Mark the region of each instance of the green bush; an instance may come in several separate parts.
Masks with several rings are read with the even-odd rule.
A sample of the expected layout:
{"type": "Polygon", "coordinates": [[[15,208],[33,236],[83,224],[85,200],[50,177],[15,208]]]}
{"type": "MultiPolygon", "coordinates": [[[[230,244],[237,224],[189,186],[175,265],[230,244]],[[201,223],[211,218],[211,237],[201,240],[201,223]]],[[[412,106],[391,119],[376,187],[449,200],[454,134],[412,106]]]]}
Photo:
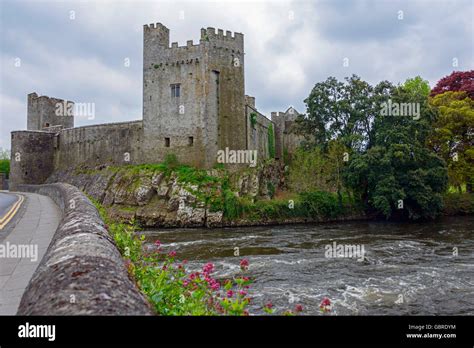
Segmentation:
{"type": "Polygon", "coordinates": [[[443,213],[446,215],[461,215],[474,214],[474,194],[466,193],[448,193],[444,195],[444,204],[443,213]]]}
{"type": "Polygon", "coordinates": [[[311,217],[317,217],[332,218],[336,217],[344,212],[344,209],[339,202],[337,195],[332,193],[326,192],[316,191],[318,192],[309,192],[301,193],[300,196],[301,201],[300,203],[306,216],[311,217]]]}

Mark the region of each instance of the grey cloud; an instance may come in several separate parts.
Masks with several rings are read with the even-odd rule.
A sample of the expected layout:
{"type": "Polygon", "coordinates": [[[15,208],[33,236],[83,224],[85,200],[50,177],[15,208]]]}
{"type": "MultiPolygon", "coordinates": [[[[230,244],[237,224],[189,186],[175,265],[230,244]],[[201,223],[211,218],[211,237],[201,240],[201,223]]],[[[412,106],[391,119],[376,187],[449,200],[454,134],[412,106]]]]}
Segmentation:
{"type": "Polygon", "coordinates": [[[24,128],[26,115],[26,94],[32,92],[78,101],[95,102],[97,118],[93,121],[79,120],[78,124],[110,122],[141,118],[142,25],[160,21],[171,29],[171,41],[178,41],[182,46],[188,39],[199,40],[199,28],[208,26],[245,33],[246,92],[256,97],[257,106],[268,115],[271,111],[284,110],[291,104],[301,112],[305,111],[303,102],[316,82],[324,80],[329,76],[340,78],[356,73],[372,84],[387,79],[395,83],[402,82],[409,77],[420,75],[434,84],[437,80],[455,70],[473,70],[473,36],[472,17],[473,5],[471,1],[365,1],[361,0],[325,1],[210,2],[132,1],[111,2],[93,1],[60,1],[18,2],[1,1],[0,108],[0,147],[9,147],[10,131],[24,128]],[[19,69],[13,65],[15,57],[21,57],[22,65],[19,69]],[[401,22],[397,18],[397,10],[404,10],[404,18],[401,22]],[[350,67],[342,67],[343,57],[349,57],[350,67]],[[123,66],[124,58],[130,58],[131,66],[127,68],[123,66]],[[452,58],[459,59],[459,68],[452,67],[452,58]],[[75,11],[76,19],[70,20],[70,10],[75,11]],[[290,20],[288,11],[293,11],[294,18],[290,20]],[[184,11],[184,19],[180,19],[180,11],[184,11]]]}

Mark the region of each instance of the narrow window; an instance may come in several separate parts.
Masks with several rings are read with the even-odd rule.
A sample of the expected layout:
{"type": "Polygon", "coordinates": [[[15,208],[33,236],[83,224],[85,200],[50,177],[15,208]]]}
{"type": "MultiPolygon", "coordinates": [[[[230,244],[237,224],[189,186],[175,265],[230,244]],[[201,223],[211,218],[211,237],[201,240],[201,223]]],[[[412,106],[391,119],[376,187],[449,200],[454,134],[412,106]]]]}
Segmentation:
{"type": "Polygon", "coordinates": [[[165,147],[170,147],[170,138],[166,137],[165,140],[165,147]]]}
{"type": "Polygon", "coordinates": [[[44,126],[44,128],[47,128],[51,125],[49,123],[45,123],[44,126]]]}
{"type": "Polygon", "coordinates": [[[180,84],[171,84],[171,97],[175,98],[180,97],[180,84]]]}
{"type": "Polygon", "coordinates": [[[188,137],[188,146],[193,146],[193,137],[188,137]]]}

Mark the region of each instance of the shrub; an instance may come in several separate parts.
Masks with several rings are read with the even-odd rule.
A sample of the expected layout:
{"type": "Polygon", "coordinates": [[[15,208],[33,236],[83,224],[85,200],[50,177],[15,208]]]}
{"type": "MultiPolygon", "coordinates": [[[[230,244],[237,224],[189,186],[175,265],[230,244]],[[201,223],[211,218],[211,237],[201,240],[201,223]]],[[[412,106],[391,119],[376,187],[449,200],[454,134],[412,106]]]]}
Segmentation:
{"type": "Polygon", "coordinates": [[[10,168],[10,160],[8,159],[0,159],[0,173],[5,173],[7,177],[9,176],[10,168]]]}
{"type": "Polygon", "coordinates": [[[332,193],[326,192],[317,191],[315,192],[306,192],[300,194],[301,204],[305,215],[311,217],[317,217],[332,218],[336,217],[344,212],[343,208],[339,202],[337,195],[332,193]]]}

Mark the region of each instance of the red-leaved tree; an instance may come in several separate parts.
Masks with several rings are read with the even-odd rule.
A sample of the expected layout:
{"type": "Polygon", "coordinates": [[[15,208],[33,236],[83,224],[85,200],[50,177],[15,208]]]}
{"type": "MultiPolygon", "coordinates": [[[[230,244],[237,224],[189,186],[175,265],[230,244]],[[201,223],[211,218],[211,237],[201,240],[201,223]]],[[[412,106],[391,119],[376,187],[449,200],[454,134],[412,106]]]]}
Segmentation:
{"type": "Polygon", "coordinates": [[[431,92],[431,96],[433,97],[439,94],[449,91],[458,92],[463,91],[467,93],[470,98],[474,99],[474,69],[469,71],[455,71],[449,75],[442,78],[438,82],[431,92]]]}

